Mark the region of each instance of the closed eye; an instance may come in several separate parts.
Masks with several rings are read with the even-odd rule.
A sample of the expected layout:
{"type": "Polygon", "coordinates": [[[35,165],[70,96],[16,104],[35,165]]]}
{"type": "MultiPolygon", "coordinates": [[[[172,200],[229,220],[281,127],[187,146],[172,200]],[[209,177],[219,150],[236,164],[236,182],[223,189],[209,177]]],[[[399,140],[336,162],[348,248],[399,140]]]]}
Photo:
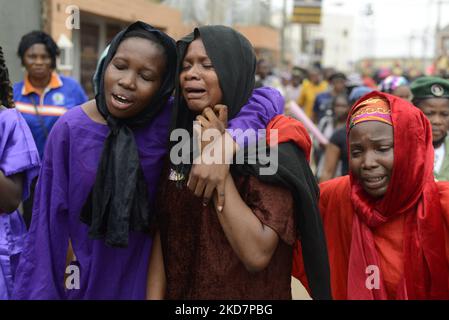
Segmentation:
{"type": "Polygon", "coordinates": [[[140,75],[143,80],[148,81],[154,81],[155,79],[154,75],[153,75],[150,73],[141,73],[140,75]]]}
{"type": "Polygon", "coordinates": [[[361,155],[362,152],[359,150],[352,150],[351,152],[351,156],[354,158],[359,157],[357,156],[361,155]]]}
{"type": "Polygon", "coordinates": [[[181,69],[183,70],[181,71],[185,71],[189,69],[190,67],[191,69],[191,65],[189,64],[183,64],[181,69]]]}
{"type": "Polygon", "coordinates": [[[114,64],[114,67],[119,70],[125,70],[126,68],[127,67],[123,64],[116,64],[118,63],[114,64]]]}

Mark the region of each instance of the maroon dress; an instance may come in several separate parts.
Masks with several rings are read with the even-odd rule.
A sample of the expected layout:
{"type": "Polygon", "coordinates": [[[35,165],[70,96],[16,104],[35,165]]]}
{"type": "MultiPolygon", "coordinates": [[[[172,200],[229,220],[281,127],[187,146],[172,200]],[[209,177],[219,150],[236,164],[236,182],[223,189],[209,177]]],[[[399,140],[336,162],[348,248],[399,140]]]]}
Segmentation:
{"type": "Polygon", "coordinates": [[[293,199],[289,190],[278,186],[263,183],[254,177],[233,177],[242,198],[262,222],[276,231],[279,237],[279,243],[268,266],[263,271],[252,273],[248,272],[233,250],[225,235],[215,211],[211,205],[203,207],[201,199],[196,197],[187,187],[178,188],[175,181],[169,180],[167,170],[162,178],[162,186],[159,199],[161,239],[167,283],[166,299],[291,299],[291,276],[293,249],[296,236],[293,209],[293,199]]]}

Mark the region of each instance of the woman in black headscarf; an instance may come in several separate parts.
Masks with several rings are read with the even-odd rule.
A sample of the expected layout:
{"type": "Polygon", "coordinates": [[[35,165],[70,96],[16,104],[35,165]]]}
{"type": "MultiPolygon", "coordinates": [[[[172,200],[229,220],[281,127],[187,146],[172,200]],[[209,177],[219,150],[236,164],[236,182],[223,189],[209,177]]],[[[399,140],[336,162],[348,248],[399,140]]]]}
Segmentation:
{"type": "Polygon", "coordinates": [[[31,227],[17,273],[13,298],[21,299],[144,299],[146,294],[146,281],[152,242],[149,232],[153,220],[154,200],[167,147],[166,140],[169,128],[171,96],[174,86],[176,48],[174,40],[164,33],[142,22],[136,22],[119,33],[113,40],[101,71],[101,82],[96,99],[68,111],[57,123],[50,134],[36,192],[36,199],[31,227]],[[67,250],[70,240],[76,260],[68,270],[68,281],[64,281],[67,250]]]}
{"type": "MultiPolygon", "coordinates": [[[[96,84],[98,91],[95,99],[66,113],[57,124],[50,135],[40,179],[34,213],[35,220],[32,224],[24,254],[17,276],[15,299],[56,299],[61,298],[90,299],[145,299],[147,274],[153,239],[149,233],[154,221],[154,200],[158,185],[164,158],[167,152],[171,113],[173,101],[170,97],[173,91],[176,66],[176,48],[174,40],[164,33],[142,22],[136,22],[121,32],[113,39],[105,59],[101,61],[96,84]],[[80,269],[78,273],[69,275],[68,282],[73,291],[63,287],[66,256],[69,238],[77,261],[71,270],[80,269]]],[[[255,119],[265,123],[254,116],[244,118],[248,121],[255,119]]],[[[267,114],[273,113],[267,108],[267,114]]]]}
{"type": "MultiPolygon", "coordinates": [[[[280,148],[280,154],[289,160],[279,159],[278,171],[270,178],[262,178],[260,164],[231,165],[232,175],[228,175],[224,190],[226,200],[223,208],[211,205],[205,207],[186,186],[186,178],[191,168],[190,163],[195,157],[190,153],[183,155],[181,163],[174,162],[172,156],[169,170],[163,176],[160,209],[160,230],[164,267],[159,269],[161,278],[165,279],[158,288],[161,296],[170,299],[292,299],[290,286],[293,248],[299,230],[304,240],[306,266],[313,298],[330,298],[326,247],[317,209],[318,189],[303,152],[290,142],[287,149],[280,148]],[[291,191],[300,193],[293,199],[291,191]],[[309,209],[310,213],[297,213],[309,209]],[[297,221],[304,218],[314,221],[297,221]],[[297,175],[292,169],[299,169],[297,175]]],[[[218,110],[218,119],[227,122],[226,112],[231,121],[253,93],[256,61],[252,46],[246,38],[231,28],[220,26],[197,27],[194,32],[178,42],[178,71],[172,132],[178,129],[185,129],[192,135],[192,120],[197,119],[203,128],[209,128],[211,122],[201,115],[209,107],[218,110]],[[227,106],[227,112],[216,106],[220,104],[227,106]]],[[[172,149],[178,149],[178,143],[190,143],[190,141],[173,141],[172,149]]],[[[267,99],[276,99],[267,92],[267,99]]],[[[246,153],[246,160],[252,156],[246,153]]],[[[216,201],[220,194],[215,194],[216,201]]]]}

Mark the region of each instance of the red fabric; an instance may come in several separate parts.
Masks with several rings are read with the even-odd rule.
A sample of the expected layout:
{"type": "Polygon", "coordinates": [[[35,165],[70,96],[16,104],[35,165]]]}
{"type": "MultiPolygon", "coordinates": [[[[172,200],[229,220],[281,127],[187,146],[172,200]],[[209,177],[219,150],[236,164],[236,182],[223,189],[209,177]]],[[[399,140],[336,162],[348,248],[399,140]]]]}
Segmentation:
{"type": "MultiPolygon", "coordinates": [[[[373,96],[380,96],[386,98],[390,104],[394,135],[394,162],[392,176],[386,194],[379,200],[371,199],[364,191],[350,172],[351,192],[351,201],[356,214],[353,218],[352,235],[349,257],[347,291],[347,299],[388,299],[387,293],[381,279],[380,290],[371,290],[366,287],[367,267],[372,265],[380,267],[379,258],[372,231],[402,215],[405,215],[403,246],[404,273],[396,294],[397,299],[449,299],[448,279],[449,273],[447,264],[442,212],[438,190],[433,174],[434,152],[432,144],[431,124],[420,110],[406,101],[390,95],[378,92],[372,92],[359,100],[355,105],[373,96]]],[[[350,112],[348,120],[354,112],[354,107],[350,112]]]]}
{"type": "Polygon", "coordinates": [[[310,161],[310,156],[311,152],[312,142],[309,135],[307,131],[301,122],[289,117],[282,115],[278,115],[273,118],[269,123],[267,127],[267,142],[270,146],[276,142],[271,140],[270,130],[274,129],[278,130],[278,137],[277,144],[289,141],[293,142],[297,145],[304,151],[307,161],[311,162],[310,161]]]}

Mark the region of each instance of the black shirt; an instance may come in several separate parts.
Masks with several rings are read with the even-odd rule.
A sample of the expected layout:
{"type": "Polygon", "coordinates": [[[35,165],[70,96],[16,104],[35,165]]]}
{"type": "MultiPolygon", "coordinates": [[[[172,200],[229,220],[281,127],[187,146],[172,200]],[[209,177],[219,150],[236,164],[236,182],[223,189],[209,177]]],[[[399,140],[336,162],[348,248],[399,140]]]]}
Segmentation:
{"type": "Polygon", "coordinates": [[[340,150],[340,159],[342,162],[342,175],[347,175],[349,171],[348,157],[346,135],[346,129],[347,128],[343,127],[334,132],[330,139],[330,142],[336,145],[340,150]]]}

